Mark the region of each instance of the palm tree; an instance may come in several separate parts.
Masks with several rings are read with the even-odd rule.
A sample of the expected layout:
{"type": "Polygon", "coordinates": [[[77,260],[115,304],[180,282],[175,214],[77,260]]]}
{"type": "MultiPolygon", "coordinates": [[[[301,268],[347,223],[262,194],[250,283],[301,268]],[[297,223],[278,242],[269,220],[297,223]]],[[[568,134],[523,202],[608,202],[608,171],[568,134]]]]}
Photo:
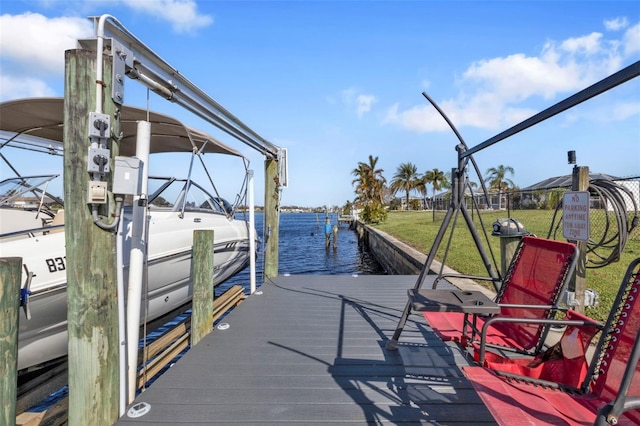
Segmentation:
{"type": "Polygon", "coordinates": [[[401,190],[405,191],[406,195],[406,203],[407,211],[409,208],[409,199],[411,191],[417,188],[419,182],[416,166],[410,162],[400,164],[397,168],[396,173],[393,177],[393,179],[390,183],[390,188],[394,195],[401,190]]]}
{"type": "Polygon", "coordinates": [[[357,168],[352,171],[352,175],[357,177],[352,181],[352,185],[355,185],[355,189],[356,197],[354,201],[357,203],[362,201],[362,203],[366,202],[366,196],[365,198],[366,191],[367,171],[366,171],[364,163],[359,163],[357,168]]]}
{"type": "Polygon", "coordinates": [[[448,185],[448,180],[444,172],[440,171],[436,168],[435,169],[425,172],[422,178],[423,184],[425,188],[425,195],[426,193],[426,185],[431,184],[432,186],[432,212],[434,222],[435,220],[435,191],[439,190],[448,185]]]}
{"type": "Polygon", "coordinates": [[[359,162],[357,168],[352,171],[352,175],[357,176],[351,183],[356,185],[355,191],[358,199],[366,204],[367,203],[375,201],[383,203],[384,184],[386,183],[386,179],[382,176],[383,170],[377,168],[378,157],[368,156],[369,163],[359,162]]]}
{"type": "Polygon", "coordinates": [[[508,189],[509,186],[514,186],[514,182],[506,177],[507,173],[514,174],[514,169],[509,166],[499,165],[497,168],[493,167],[486,170],[487,176],[484,182],[488,182],[490,187],[498,191],[498,209],[502,208],[501,207],[501,191],[508,189]]]}
{"type": "Polygon", "coordinates": [[[382,175],[383,170],[377,168],[378,157],[374,157],[369,154],[368,163],[359,162],[357,167],[351,172],[356,178],[352,181],[352,185],[356,185],[355,191],[357,195],[355,201],[360,202],[364,205],[364,213],[373,221],[378,221],[381,217],[383,221],[386,214],[384,207],[384,195],[386,179],[382,175]]]}

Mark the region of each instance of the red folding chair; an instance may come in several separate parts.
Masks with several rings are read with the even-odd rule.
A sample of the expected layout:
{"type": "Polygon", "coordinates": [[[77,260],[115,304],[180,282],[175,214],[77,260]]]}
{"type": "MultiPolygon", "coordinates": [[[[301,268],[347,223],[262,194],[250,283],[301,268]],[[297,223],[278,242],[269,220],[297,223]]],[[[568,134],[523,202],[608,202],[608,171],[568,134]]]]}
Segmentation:
{"type": "MultiPolygon", "coordinates": [[[[611,424],[640,424],[640,303],[636,302],[640,294],[640,258],[633,261],[628,268],[608,319],[604,326],[584,381],[576,389],[559,383],[510,372],[496,371],[483,367],[464,367],[464,372],[496,419],[501,424],[512,424],[516,418],[520,424],[537,424],[542,423],[580,425],[597,423],[602,425],[611,424]]],[[[581,330],[582,325],[574,325],[571,331],[567,330],[563,337],[573,339],[577,336],[575,330],[581,330]]],[[[593,328],[595,321],[587,319],[585,329],[593,328]]],[[[572,354],[561,353],[561,361],[565,359],[572,360],[572,354]]],[[[578,374],[570,369],[566,374],[578,374]]]]}
{"type": "MultiPolygon", "coordinates": [[[[556,315],[559,299],[567,282],[573,274],[578,255],[577,246],[571,243],[528,236],[524,236],[517,248],[495,300],[501,306],[501,313],[494,316],[507,318],[548,319],[556,315]]],[[[545,324],[519,323],[497,323],[486,332],[486,344],[496,345],[502,348],[524,353],[536,353],[541,350],[549,327],[545,324]]],[[[424,317],[432,328],[441,339],[459,341],[466,344],[479,338],[479,333],[487,319],[495,317],[473,316],[470,321],[464,321],[466,314],[447,312],[423,312],[424,317]]]]}

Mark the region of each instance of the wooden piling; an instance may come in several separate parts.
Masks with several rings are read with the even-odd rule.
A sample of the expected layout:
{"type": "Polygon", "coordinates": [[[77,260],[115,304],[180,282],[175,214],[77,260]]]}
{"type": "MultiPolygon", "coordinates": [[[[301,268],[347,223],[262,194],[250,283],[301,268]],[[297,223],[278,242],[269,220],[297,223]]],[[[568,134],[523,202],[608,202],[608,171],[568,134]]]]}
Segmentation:
{"type": "Polygon", "coordinates": [[[0,354],[2,354],[0,364],[0,393],[4,402],[4,408],[0,417],[0,424],[6,425],[15,424],[16,414],[17,380],[19,316],[22,258],[16,257],[0,258],[0,354]]]}
{"type": "Polygon", "coordinates": [[[191,346],[194,346],[204,337],[211,332],[213,324],[213,308],[214,288],[213,284],[214,268],[214,230],[195,230],[193,233],[193,247],[192,268],[193,286],[192,309],[191,336],[191,346]]]}
{"type": "MultiPolygon", "coordinates": [[[[88,133],[89,111],[96,111],[96,53],[86,50],[70,50],[65,52],[64,143],[64,174],[65,232],[67,270],[69,397],[69,425],[112,425],[119,417],[119,351],[116,260],[116,234],[99,228],[94,225],[86,194],[90,176],[87,170],[87,159],[90,142],[88,133]]],[[[111,116],[111,134],[120,134],[115,114],[116,107],[110,98],[112,59],[103,55],[104,77],[101,82],[104,98],[101,112],[111,116]]],[[[111,195],[109,202],[101,206],[100,213],[107,223],[111,223],[114,206],[111,195]]],[[[114,156],[118,155],[118,144],[111,140],[111,165],[114,156]]]]}
{"type": "MultiPolygon", "coordinates": [[[[586,284],[586,263],[587,241],[577,241],[577,245],[579,250],[579,255],[576,267],[575,280],[569,283],[569,289],[575,291],[575,299],[580,303],[573,308],[580,313],[585,313],[585,305],[584,307],[586,284]]],[[[574,166],[572,174],[572,191],[588,191],[589,187],[589,168],[585,166],[574,166]]]]}
{"type": "Polygon", "coordinates": [[[264,258],[264,280],[278,276],[279,258],[279,216],[280,184],[278,174],[278,162],[274,159],[267,159],[265,162],[265,192],[264,215],[264,232],[266,243],[264,258]]]}

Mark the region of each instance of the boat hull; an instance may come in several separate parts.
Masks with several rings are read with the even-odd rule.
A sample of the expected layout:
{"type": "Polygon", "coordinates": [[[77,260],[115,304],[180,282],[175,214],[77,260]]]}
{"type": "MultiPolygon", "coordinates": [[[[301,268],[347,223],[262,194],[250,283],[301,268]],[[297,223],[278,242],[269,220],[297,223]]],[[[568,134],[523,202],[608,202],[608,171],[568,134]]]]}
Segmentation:
{"type": "MultiPolygon", "coordinates": [[[[249,239],[248,224],[243,221],[230,219],[224,215],[198,212],[185,212],[183,216],[174,211],[150,211],[149,232],[146,288],[141,307],[141,323],[155,319],[188,303],[192,297],[191,269],[193,230],[212,229],[214,233],[214,277],[212,285],[218,285],[244,269],[249,264],[249,239]]],[[[32,293],[29,299],[30,320],[25,313],[20,313],[18,366],[19,370],[37,366],[67,354],[67,314],[65,236],[61,228],[59,232],[51,232],[8,241],[2,243],[2,256],[17,256],[23,258],[23,284],[27,279],[28,272],[33,274],[30,289],[32,293]]],[[[126,214],[124,227],[127,231],[123,243],[123,267],[125,284],[128,277],[129,253],[131,245],[130,215],[126,214]]]]}

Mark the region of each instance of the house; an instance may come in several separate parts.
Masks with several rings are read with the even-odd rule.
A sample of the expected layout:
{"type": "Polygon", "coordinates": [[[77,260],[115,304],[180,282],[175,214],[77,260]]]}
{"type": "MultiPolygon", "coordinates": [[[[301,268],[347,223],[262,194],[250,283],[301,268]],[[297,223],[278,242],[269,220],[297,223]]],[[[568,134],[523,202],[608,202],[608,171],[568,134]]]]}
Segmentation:
{"type": "MultiPolygon", "coordinates": [[[[560,189],[567,190],[571,188],[573,179],[572,175],[566,175],[549,178],[524,188],[520,190],[521,194],[520,205],[525,208],[530,208],[540,204],[550,201],[552,191],[560,189]]],[[[591,181],[602,181],[609,182],[613,185],[619,187],[620,195],[625,203],[627,211],[635,211],[636,206],[640,206],[640,177],[622,178],[600,173],[591,173],[589,176],[591,181]]],[[[607,201],[606,209],[610,211],[614,208],[607,201]]],[[[598,203],[601,201],[595,198],[592,203],[598,203]]],[[[602,208],[602,206],[593,205],[592,208],[602,208]]]]}

